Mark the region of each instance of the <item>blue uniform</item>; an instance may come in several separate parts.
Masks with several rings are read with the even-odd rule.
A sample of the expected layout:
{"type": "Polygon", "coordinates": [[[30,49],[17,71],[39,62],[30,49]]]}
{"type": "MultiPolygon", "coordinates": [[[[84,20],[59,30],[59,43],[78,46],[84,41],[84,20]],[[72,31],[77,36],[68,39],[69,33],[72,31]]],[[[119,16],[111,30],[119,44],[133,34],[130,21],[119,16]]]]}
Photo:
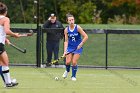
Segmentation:
{"type": "MultiPolygon", "coordinates": [[[[80,33],[78,31],[76,23],[75,26],[73,30],[72,31],[68,25],[68,31],[67,29],[68,33],[67,31],[68,35],[68,45],[67,52],[70,52],[76,49],[77,47],[81,42],[82,41],[80,33]]],[[[77,54],[81,54],[83,49],[84,48],[81,48],[77,50],[71,53],[77,54]]]]}

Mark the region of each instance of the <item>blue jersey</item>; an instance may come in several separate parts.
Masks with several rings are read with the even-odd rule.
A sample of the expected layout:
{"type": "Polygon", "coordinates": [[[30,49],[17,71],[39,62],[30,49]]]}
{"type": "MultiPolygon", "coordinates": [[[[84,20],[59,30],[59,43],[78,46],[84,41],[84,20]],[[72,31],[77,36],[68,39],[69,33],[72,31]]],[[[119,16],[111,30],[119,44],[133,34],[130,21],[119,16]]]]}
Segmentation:
{"type": "Polygon", "coordinates": [[[70,30],[70,27],[68,25],[68,47],[73,48],[73,49],[77,48],[77,47],[81,42],[82,41],[80,33],[78,31],[76,23],[75,26],[73,30],[70,30]]]}
{"type": "Polygon", "coordinates": [[[76,23],[75,26],[73,30],[70,30],[70,28],[68,25],[68,45],[67,52],[71,52],[72,51],[74,52],[71,53],[77,54],[81,54],[83,49],[84,48],[77,49],[79,50],[75,50],[79,44],[80,44],[82,40],[81,37],[80,33],[78,31],[76,23]],[[76,51],[74,51],[72,50],[74,50],[76,51]]]}

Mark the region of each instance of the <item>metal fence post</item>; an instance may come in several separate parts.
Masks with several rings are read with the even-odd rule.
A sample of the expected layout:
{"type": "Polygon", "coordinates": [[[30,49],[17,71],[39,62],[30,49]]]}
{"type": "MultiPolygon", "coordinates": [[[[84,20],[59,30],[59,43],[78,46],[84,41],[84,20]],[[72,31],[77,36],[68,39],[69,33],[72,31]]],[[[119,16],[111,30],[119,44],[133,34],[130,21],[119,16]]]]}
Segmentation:
{"type": "Polygon", "coordinates": [[[37,34],[36,47],[36,63],[37,67],[41,67],[41,26],[39,26],[40,20],[39,16],[40,12],[39,9],[40,4],[39,6],[39,0],[37,0],[36,4],[37,2],[37,34]]]}
{"type": "Polygon", "coordinates": [[[106,31],[106,63],[104,64],[106,64],[105,68],[108,69],[108,31],[106,31]]]}

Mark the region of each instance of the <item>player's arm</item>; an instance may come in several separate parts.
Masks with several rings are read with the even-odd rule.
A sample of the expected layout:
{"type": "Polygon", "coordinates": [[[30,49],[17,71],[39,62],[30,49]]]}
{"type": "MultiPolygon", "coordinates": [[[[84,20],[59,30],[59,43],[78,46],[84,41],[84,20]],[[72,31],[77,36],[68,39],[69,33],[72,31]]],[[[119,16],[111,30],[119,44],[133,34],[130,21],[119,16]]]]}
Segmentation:
{"type": "Polygon", "coordinates": [[[79,25],[77,25],[78,29],[78,31],[83,37],[82,42],[78,45],[77,49],[80,49],[87,40],[88,38],[88,36],[79,25]]]}
{"type": "Polygon", "coordinates": [[[64,52],[63,56],[66,54],[68,45],[68,39],[67,28],[65,28],[64,33],[64,38],[65,36],[64,41],[64,52]]]}
{"type": "Polygon", "coordinates": [[[10,30],[10,22],[9,18],[6,17],[4,20],[4,30],[8,36],[9,35],[15,37],[20,37],[18,33],[15,33],[10,30]]]}

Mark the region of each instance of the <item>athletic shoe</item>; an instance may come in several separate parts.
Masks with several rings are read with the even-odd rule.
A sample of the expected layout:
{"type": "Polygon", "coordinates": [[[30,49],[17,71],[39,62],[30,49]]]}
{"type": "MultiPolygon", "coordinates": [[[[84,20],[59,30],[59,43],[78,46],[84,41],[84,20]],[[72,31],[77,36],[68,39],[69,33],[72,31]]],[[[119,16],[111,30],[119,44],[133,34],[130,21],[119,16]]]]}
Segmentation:
{"type": "Polygon", "coordinates": [[[71,79],[72,81],[76,81],[76,77],[72,77],[71,79]]]}
{"type": "Polygon", "coordinates": [[[50,67],[52,65],[50,63],[46,63],[46,67],[50,67]]]}
{"type": "Polygon", "coordinates": [[[67,78],[68,72],[66,70],[62,76],[64,79],[67,78]]]}
{"type": "Polygon", "coordinates": [[[12,82],[8,84],[6,84],[7,89],[9,87],[14,87],[18,85],[18,83],[14,83],[12,82]]]}

